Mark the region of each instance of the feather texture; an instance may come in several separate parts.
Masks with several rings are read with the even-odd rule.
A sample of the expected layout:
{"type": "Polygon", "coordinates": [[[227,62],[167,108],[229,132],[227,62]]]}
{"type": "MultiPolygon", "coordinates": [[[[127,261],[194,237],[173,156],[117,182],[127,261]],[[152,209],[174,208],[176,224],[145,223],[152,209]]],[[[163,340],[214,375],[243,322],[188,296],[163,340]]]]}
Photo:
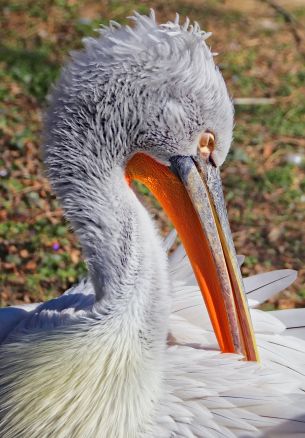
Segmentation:
{"type": "MultiPolygon", "coordinates": [[[[239,356],[228,354],[220,354],[198,287],[194,286],[192,277],[190,283],[181,280],[181,271],[187,274],[190,265],[180,246],[171,257],[171,273],[173,288],[173,311],[170,323],[169,345],[166,352],[162,385],[154,384],[159,398],[159,405],[152,424],[152,436],[169,437],[174,435],[184,437],[236,437],[277,436],[292,437],[305,432],[304,411],[301,404],[305,402],[302,392],[305,388],[305,342],[294,337],[287,337],[292,323],[304,324],[304,309],[297,309],[296,313],[291,311],[265,312],[253,310],[252,317],[262,360],[262,366],[241,361],[239,356]],[[192,312],[199,307],[199,312],[192,312]]],[[[106,358],[98,358],[98,344],[92,346],[92,338],[103,342],[98,333],[98,323],[94,324],[79,333],[77,351],[71,348],[70,340],[67,336],[67,346],[61,345],[61,359],[66,363],[64,375],[59,368],[56,376],[52,367],[45,369],[46,376],[40,375],[42,383],[31,388],[33,402],[23,408],[23,418],[31,419],[31,412],[41,415],[41,427],[48,428],[48,424],[52,424],[52,418],[46,417],[43,411],[44,407],[33,404],[35,399],[41,400],[42,394],[52,391],[54,378],[63,394],[56,393],[56,399],[63,399],[59,405],[54,399],[54,416],[58,415],[58,410],[65,410],[66,414],[54,430],[54,436],[67,436],[77,429],[79,436],[95,436],[98,430],[98,424],[105,412],[99,411],[95,418],[91,414],[96,411],[95,406],[101,404],[100,394],[88,387],[88,381],[94,381],[96,386],[108,384],[102,372],[106,358]],[[81,422],[71,423],[72,413],[69,407],[79,384],[90,414],[85,424],[90,423],[91,432],[81,422]],[[83,371],[83,378],[80,382],[74,373],[78,368],[83,371]],[[87,346],[90,342],[91,353],[88,357],[87,346]],[[95,366],[89,365],[88,360],[94,362],[95,366]],[[72,390],[67,391],[67,383],[72,390]],[[98,374],[90,375],[91,370],[98,374]],[[52,381],[46,377],[52,375],[52,381]]],[[[46,319],[51,318],[51,311],[61,314],[73,309],[78,312],[93,304],[94,296],[92,284],[87,279],[61,296],[45,305],[49,312],[44,315],[46,319]]],[[[61,337],[61,332],[55,331],[49,339],[38,337],[35,341],[40,356],[27,356],[27,342],[24,338],[24,350],[20,350],[20,344],[11,344],[10,349],[15,348],[26,358],[28,366],[24,371],[31,382],[31,372],[35,376],[35,368],[43,366],[43,350],[46,357],[50,354],[57,354],[58,349],[52,350],[61,337]]],[[[282,271],[253,277],[249,283],[257,293],[270,285],[270,281],[283,275],[282,271]]],[[[123,354],[137,355],[135,344],[128,354],[125,347],[121,351],[112,337],[112,345],[116,345],[118,361],[114,366],[117,371],[121,368],[123,354]]],[[[130,385],[134,385],[131,380],[143,377],[143,384],[150,386],[152,377],[149,370],[149,377],[135,368],[136,374],[130,373],[130,385]]],[[[123,393],[119,380],[115,397],[128,397],[125,381],[123,393]]],[[[7,310],[20,310],[22,309],[0,309],[0,321],[7,310]]],[[[35,311],[28,308],[23,310],[23,316],[35,311]]],[[[136,395],[143,404],[143,393],[136,395]]],[[[37,436],[43,436],[42,429],[37,429],[37,436]]],[[[121,412],[130,418],[130,412],[121,412]]],[[[173,241],[173,234],[166,242],[173,241]]],[[[275,294],[279,290],[275,283],[275,294]]],[[[14,436],[7,433],[4,438],[14,436]]],[[[13,365],[6,361],[6,367],[13,365]]],[[[19,419],[20,429],[23,422],[19,419]]],[[[27,384],[22,387],[27,391],[27,384]]],[[[109,395],[104,386],[104,393],[109,395]]]]}

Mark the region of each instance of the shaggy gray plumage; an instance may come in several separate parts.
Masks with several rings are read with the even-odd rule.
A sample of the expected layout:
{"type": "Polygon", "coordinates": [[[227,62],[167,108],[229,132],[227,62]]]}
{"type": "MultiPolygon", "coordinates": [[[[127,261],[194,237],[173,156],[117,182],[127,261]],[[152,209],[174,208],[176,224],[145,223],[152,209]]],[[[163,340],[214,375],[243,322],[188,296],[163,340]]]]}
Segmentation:
{"type": "Polygon", "coordinates": [[[196,153],[198,135],[208,129],[216,136],[216,148],[213,158],[220,165],[223,161],[231,143],[233,120],[233,108],[222,77],[204,40],[209,35],[202,31],[197,24],[180,26],[177,22],[157,26],[152,12],[151,18],[135,14],[135,29],[114,25],[101,31],[101,38],[85,40],[85,50],[74,54],[72,62],[65,68],[53,94],[51,106],[47,116],[45,133],[44,156],[52,184],[63,205],[67,215],[79,237],[85,252],[98,299],[106,295],[109,283],[113,283],[113,291],[121,290],[124,274],[131,271],[125,267],[131,259],[131,252],[138,253],[140,247],[132,248],[134,212],[126,202],[122,173],[127,160],[137,151],[145,151],[166,164],[172,155],[192,155],[196,153]],[[121,263],[117,263],[119,255],[121,263]]]}

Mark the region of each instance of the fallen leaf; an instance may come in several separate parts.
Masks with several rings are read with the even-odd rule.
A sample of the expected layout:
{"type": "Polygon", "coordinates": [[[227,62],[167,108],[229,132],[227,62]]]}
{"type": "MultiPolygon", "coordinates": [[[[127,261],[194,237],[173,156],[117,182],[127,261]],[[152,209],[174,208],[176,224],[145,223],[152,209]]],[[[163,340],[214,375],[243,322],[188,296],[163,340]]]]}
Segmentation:
{"type": "Polygon", "coordinates": [[[32,271],[36,269],[37,265],[34,261],[29,261],[25,266],[26,270],[32,271]]]}

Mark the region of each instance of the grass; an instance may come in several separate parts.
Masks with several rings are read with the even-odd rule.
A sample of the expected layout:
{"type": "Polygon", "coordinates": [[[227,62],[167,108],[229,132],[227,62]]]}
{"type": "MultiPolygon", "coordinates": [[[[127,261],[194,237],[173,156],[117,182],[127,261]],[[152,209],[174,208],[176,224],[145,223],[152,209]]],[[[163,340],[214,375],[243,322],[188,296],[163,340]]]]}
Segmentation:
{"type": "MultiPolygon", "coordinates": [[[[112,19],[126,24],[126,17],[136,10],[147,14],[150,4],[155,8],[159,19],[173,18],[176,11],[198,21],[203,27],[214,32],[211,42],[214,51],[220,52],[218,61],[233,97],[272,97],[276,99],[276,105],[252,106],[237,106],[236,111],[236,123],[233,146],[222,172],[230,219],[238,252],[246,255],[243,272],[247,275],[276,268],[293,268],[299,270],[299,278],[295,286],[266,305],[265,308],[305,306],[305,271],[302,261],[305,255],[302,226],[305,218],[304,199],[305,180],[304,175],[305,101],[302,92],[305,80],[304,60],[286,26],[267,5],[258,3],[258,7],[250,13],[227,2],[209,0],[202,2],[187,0],[162,2],[158,0],[151,1],[27,0],[11,0],[4,8],[0,20],[0,152],[0,195],[1,199],[0,220],[0,305],[48,299],[61,293],[87,271],[79,247],[63,215],[44,175],[39,150],[42,115],[47,99],[47,95],[70,51],[81,47],[83,37],[96,35],[96,28],[112,19]],[[270,24],[262,26],[266,17],[270,24]],[[299,155],[299,164],[294,160],[299,155]]],[[[169,227],[164,214],[144,186],[137,184],[135,188],[164,232],[169,227]]],[[[302,23],[305,19],[305,8],[294,7],[292,2],[291,10],[302,23]]]]}

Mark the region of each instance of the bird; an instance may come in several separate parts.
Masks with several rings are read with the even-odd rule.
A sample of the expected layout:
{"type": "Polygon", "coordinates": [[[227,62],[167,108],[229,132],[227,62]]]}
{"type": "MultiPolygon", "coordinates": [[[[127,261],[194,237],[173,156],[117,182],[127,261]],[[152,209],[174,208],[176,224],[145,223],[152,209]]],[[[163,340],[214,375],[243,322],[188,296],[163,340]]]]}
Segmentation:
{"type": "Polygon", "coordinates": [[[0,309],[0,436],[4,438],[71,438],[211,437],[302,436],[305,432],[305,345],[304,308],[269,312],[252,309],[290,284],[297,274],[291,270],[282,270],[246,278],[243,284],[224,205],[219,168],[225,160],[231,144],[234,121],[233,106],[221,73],[206,42],[209,33],[202,31],[198,23],[172,21],[159,25],[152,10],[149,16],[133,14],[134,27],[122,26],[114,22],[102,29],[100,37],[85,39],[83,50],[73,53],[53,90],[46,116],[42,153],[51,184],[81,244],[90,275],[61,296],[46,302],[0,309]],[[150,215],[139,201],[131,186],[132,179],[142,181],[159,200],[178,233],[182,244],[168,256],[175,239],[174,232],[163,242],[150,215]]]}

